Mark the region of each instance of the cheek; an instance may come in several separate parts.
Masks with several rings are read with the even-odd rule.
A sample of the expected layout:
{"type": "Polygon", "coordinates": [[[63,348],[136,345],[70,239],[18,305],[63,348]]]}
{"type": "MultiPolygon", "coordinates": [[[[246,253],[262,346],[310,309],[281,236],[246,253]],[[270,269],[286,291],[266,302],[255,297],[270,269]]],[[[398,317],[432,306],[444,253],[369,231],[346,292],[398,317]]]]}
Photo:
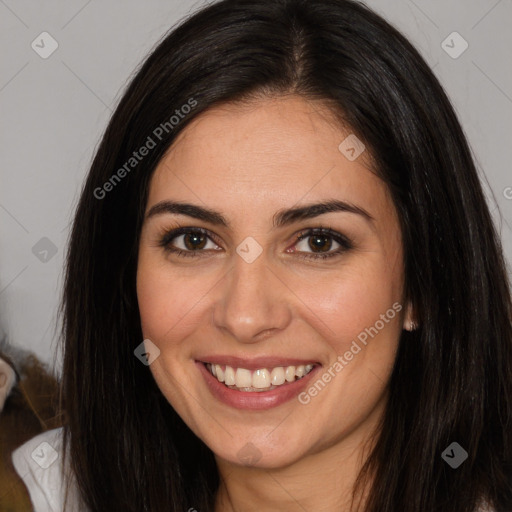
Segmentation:
{"type": "MultiPolygon", "coordinates": [[[[342,267],[334,276],[332,273],[315,281],[315,286],[308,285],[304,281],[296,291],[297,296],[302,297],[305,306],[302,314],[307,317],[314,330],[320,333],[333,349],[337,356],[349,350],[353,341],[360,335],[364,342],[364,333],[378,322],[377,327],[379,335],[395,339],[400,332],[401,289],[399,281],[400,275],[395,272],[386,271],[380,261],[373,262],[369,259],[364,264],[342,267]]],[[[379,345],[391,353],[394,344],[386,344],[379,345]]]]}
{"type": "Polygon", "coordinates": [[[189,275],[170,270],[168,263],[148,254],[146,250],[141,250],[137,274],[137,295],[143,335],[156,343],[161,343],[171,338],[183,338],[196,325],[202,310],[203,300],[212,286],[209,278],[199,279],[189,275]]]}
{"type": "Polygon", "coordinates": [[[176,288],[170,285],[164,267],[156,262],[143,250],[140,251],[137,275],[137,295],[143,333],[145,338],[148,338],[155,342],[161,339],[174,323],[174,318],[179,316],[179,312],[177,309],[182,303],[173,296],[176,288]]]}
{"type": "Polygon", "coordinates": [[[364,325],[371,321],[372,323],[396,301],[400,299],[400,294],[392,276],[374,272],[368,269],[365,273],[356,272],[352,270],[342,276],[333,279],[331,275],[322,286],[315,286],[313,290],[309,290],[309,297],[319,316],[329,326],[335,330],[341,325],[364,325]]]}

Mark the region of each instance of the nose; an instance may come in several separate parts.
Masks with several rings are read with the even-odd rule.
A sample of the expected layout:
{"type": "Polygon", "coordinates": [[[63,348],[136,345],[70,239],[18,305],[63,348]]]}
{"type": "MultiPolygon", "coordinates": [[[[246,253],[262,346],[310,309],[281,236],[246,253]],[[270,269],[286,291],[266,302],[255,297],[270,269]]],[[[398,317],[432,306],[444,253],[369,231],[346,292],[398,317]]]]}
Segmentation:
{"type": "Polygon", "coordinates": [[[213,313],[213,322],[216,327],[228,334],[239,342],[246,343],[255,343],[265,338],[269,335],[283,330],[290,324],[292,316],[291,305],[293,294],[278,276],[270,267],[263,254],[255,261],[248,263],[236,255],[234,265],[219,285],[213,313]]]}

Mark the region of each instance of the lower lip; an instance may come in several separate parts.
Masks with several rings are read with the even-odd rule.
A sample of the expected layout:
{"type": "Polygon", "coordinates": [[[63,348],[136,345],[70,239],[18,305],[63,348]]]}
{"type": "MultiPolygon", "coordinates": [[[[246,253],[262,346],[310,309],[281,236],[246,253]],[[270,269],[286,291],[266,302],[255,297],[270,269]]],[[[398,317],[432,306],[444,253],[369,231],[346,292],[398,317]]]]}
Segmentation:
{"type": "Polygon", "coordinates": [[[320,365],[316,366],[304,377],[291,383],[287,383],[268,391],[256,392],[250,392],[238,391],[230,388],[220,382],[209,372],[204,363],[196,361],[199,370],[202,374],[211,393],[220,401],[228,405],[239,409],[258,410],[273,408],[282,404],[294,398],[306,388],[314,376],[321,367],[320,365]]]}

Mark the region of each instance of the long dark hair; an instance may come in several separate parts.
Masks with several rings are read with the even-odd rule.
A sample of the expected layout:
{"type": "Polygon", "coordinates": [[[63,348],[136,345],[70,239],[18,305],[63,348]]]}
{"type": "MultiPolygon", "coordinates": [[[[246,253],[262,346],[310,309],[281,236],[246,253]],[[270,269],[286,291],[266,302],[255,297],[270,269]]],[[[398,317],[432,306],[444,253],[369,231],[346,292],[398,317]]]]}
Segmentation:
{"type": "Polygon", "coordinates": [[[364,142],[375,162],[375,171],[387,183],[400,219],[404,249],[405,299],[412,301],[420,329],[403,333],[389,387],[389,400],[376,444],[360,475],[359,484],[371,482],[366,512],[473,512],[482,498],[501,512],[512,510],[512,343],[510,289],[500,243],[492,222],[468,144],[447,96],[421,56],[399,32],[365,6],[352,0],[224,0],[207,6],[173,29],[158,45],[137,72],[114,113],[99,146],[82,191],[70,239],[64,293],[62,406],[66,413],[65,436],[72,466],[85,503],[93,511],[179,511],[190,509],[211,512],[219,478],[212,452],[188,429],[158,389],[149,369],[133,355],[142,338],[135,283],[139,237],[151,174],[180,131],[199,114],[215,104],[290,94],[321,100],[364,142]],[[468,452],[467,461],[453,470],[440,455],[454,441],[468,452]],[[129,160],[150,136],[155,145],[143,159],[129,160]]]}

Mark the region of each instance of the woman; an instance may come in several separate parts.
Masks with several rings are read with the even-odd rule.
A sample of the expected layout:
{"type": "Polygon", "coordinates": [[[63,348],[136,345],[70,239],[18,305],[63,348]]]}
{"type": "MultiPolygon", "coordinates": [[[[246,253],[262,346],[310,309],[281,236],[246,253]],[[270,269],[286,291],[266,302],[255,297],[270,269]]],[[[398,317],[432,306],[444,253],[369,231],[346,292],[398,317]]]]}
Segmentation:
{"type": "Polygon", "coordinates": [[[464,135],[444,91],[416,50],[396,30],[363,5],[349,0],[226,0],[207,6],[170,33],[147,58],[121,100],[98,149],[81,196],[70,241],[64,299],[64,363],[62,389],[67,421],[63,429],[64,460],[69,460],[83,504],[88,510],[291,511],[442,512],[512,511],[512,345],[510,293],[501,249],[464,135]]]}

